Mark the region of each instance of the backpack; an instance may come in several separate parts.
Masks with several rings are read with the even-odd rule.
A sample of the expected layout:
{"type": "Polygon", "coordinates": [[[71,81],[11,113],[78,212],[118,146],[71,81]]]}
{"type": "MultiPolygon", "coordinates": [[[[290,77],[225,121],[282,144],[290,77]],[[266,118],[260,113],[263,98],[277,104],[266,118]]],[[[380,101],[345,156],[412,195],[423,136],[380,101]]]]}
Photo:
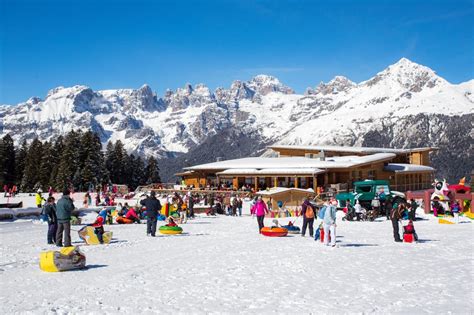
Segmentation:
{"type": "Polygon", "coordinates": [[[319,210],[318,215],[318,219],[319,217],[322,221],[324,219],[325,213],[327,207],[325,206],[324,206],[319,210]]]}
{"type": "Polygon", "coordinates": [[[309,204],[308,204],[306,208],[305,214],[305,218],[310,219],[314,218],[315,216],[313,207],[309,204]]]}

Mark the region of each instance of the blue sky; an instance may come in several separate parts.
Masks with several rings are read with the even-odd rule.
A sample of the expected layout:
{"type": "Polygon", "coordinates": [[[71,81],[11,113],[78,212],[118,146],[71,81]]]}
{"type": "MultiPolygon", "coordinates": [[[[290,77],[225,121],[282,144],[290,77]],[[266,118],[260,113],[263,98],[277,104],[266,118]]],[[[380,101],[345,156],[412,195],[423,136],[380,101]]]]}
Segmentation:
{"type": "Polygon", "coordinates": [[[34,96],[44,97],[49,89],[61,85],[85,84],[95,89],[136,88],[147,82],[160,96],[168,88],[175,89],[189,82],[193,84],[203,82],[213,89],[219,86],[228,87],[234,79],[247,80],[260,73],[271,74],[299,92],[322,81],[327,81],[336,75],[344,75],[357,82],[367,79],[403,57],[428,66],[452,83],[458,83],[474,78],[474,1],[283,1],[228,1],[138,1],[10,0],[0,0],[0,104],[15,104],[34,96]]]}

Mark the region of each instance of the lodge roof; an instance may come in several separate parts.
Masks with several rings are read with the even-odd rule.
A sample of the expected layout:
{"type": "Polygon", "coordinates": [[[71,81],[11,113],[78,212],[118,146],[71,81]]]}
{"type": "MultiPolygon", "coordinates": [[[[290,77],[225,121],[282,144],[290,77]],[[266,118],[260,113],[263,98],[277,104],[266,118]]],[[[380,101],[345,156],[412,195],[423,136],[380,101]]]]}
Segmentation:
{"type": "Polygon", "coordinates": [[[393,153],[376,153],[371,155],[359,156],[343,156],[329,157],[322,160],[318,158],[294,157],[252,157],[222,161],[198,165],[184,168],[186,170],[196,171],[201,170],[215,170],[222,171],[232,169],[254,169],[258,171],[264,169],[279,169],[283,171],[288,171],[288,169],[316,169],[341,168],[348,168],[356,166],[360,166],[377,162],[382,162],[391,160],[397,155],[393,153]]]}
{"type": "Polygon", "coordinates": [[[298,146],[300,145],[273,145],[267,147],[278,152],[278,149],[291,149],[296,150],[317,151],[336,152],[351,153],[364,154],[383,153],[406,154],[410,153],[428,151],[433,151],[438,149],[434,147],[425,147],[405,149],[388,148],[370,147],[343,146],[330,145],[298,146]]]}

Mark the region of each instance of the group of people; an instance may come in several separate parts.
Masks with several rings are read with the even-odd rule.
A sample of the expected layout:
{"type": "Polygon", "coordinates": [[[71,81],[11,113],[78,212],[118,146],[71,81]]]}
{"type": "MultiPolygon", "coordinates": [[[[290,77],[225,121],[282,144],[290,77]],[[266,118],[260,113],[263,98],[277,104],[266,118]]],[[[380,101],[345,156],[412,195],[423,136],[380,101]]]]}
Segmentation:
{"type": "MultiPolygon", "coordinates": [[[[303,220],[301,232],[301,236],[305,237],[307,229],[310,237],[314,237],[314,223],[317,216],[322,220],[322,227],[326,236],[324,239],[324,244],[329,246],[329,241],[331,241],[331,246],[336,247],[336,201],[333,199],[326,201],[319,211],[316,208],[307,197],[301,207],[301,216],[303,220]]],[[[256,216],[258,224],[259,234],[264,226],[264,216],[270,212],[268,205],[263,200],[260,195],[254,202],[251,208],[251,214],[256,216]]]]}
{"type": "Polygon", "coordinates": [[[3,186],[4,193],[4,197],[15,197],[15,196],[18,192],[18,187],[15,185],[10,186],[6,184],[3,186]]]}
{"type": "Polygon", "coordinates": [[[47,238],[48,244],[55,244],[60,247],[65,246],[71,246],[71,238],[70,234],[71,226],[71,219],[73,210],[75,209],[73,201],[70,196],[70,190],[64,190],[61,198],[60,198],[56,204],[54,196],[49,196],[46,201],[46,203],[43,207],[42,211],[42,215],[48,223],[48,227],[47,238]]]}

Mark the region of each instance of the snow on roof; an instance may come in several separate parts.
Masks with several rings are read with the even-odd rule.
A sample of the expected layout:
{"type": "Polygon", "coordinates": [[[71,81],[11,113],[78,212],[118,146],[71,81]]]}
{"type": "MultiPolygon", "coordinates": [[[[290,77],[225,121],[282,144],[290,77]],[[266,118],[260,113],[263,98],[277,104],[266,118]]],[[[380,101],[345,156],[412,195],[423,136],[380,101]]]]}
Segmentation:
{"type": "Polygon", "coordinates": [[[239,169],[274,169],[315,168],[319,169],[334,168],[345,168],[377,162],[390,160],[396,157],[396,154],[390,153],[378,153],[364,156],[350,156],[332,157],[321,160],[316,158],[296,157],[252,157],[222,161],[204,164],[194,166],[185,168],[187,170],[216,170],[239,169]]]}
{"type": "Polygon", "coordinates": [[[398,173],[413,172],[434,172],[435,170],[434,168],[427,166],[410,164],[394,163],[388,163],[384,168],[385,171],[390,171],[398,173]]]}
{"type": "Polygon", "coordinates": [[[323,151],[338,152],[361,153],[393,153],[400,154],[414,152],[426,151],[436,149],[429,147],[420,148],[404,149],[387,148],[367,147],[359,147],[337,146],[326,145],[324,146],[309,146],[287,145],[274,145],[268,147],[271,149],[293,149],[323,151]]]}
{"type": "Polygon", "coordinates": [[[295,191],[302,192],[310,194],[314,194],[314,190],[310,188],[309,189],[293,188],[278,187],[274,187],[267,190],[264,190],[256,192],[257,195],[273,195],[290,191],[295,191]]]}
{"type": "Polygon", "coordinates": [[[303,168],[293,167],[291,168],[275,168],[253,169],[235,169],[233,168],[217,173],[217,175],[246,175],[250,174],[267,175],[272,175],[287,174],[291,175],[306,174],[312,174],[310,175],[323,173],[326,171],[316,168],[303,168]]]}

